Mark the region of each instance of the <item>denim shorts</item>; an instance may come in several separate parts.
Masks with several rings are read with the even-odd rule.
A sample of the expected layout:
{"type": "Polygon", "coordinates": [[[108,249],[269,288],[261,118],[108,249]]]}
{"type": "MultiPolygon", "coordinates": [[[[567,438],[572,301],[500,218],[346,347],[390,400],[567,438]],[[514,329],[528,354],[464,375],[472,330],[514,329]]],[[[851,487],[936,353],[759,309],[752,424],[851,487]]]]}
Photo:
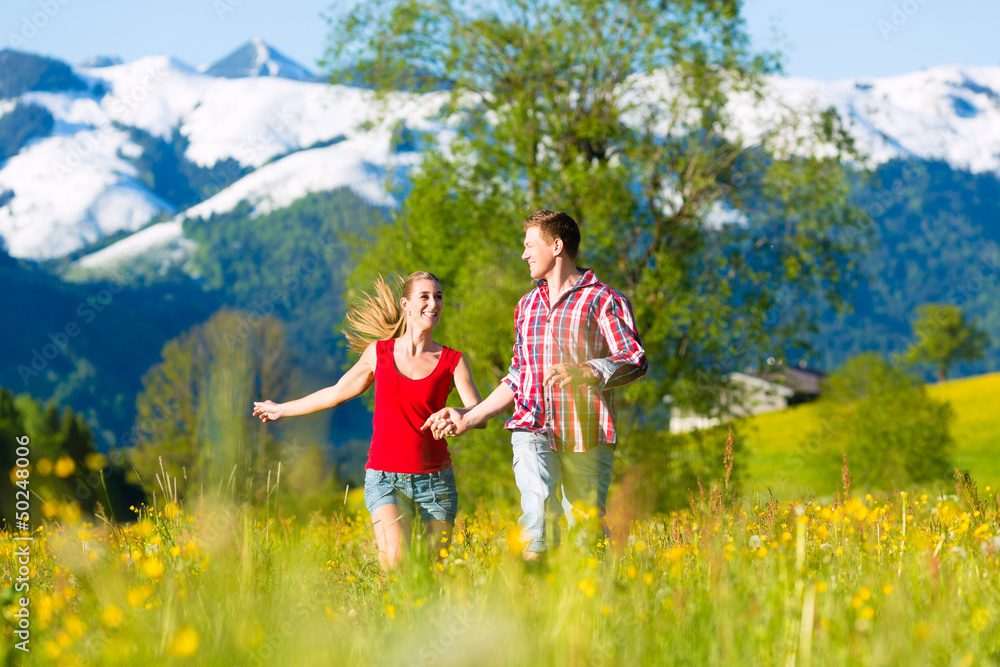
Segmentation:
{"type": "Polygon", "coordinates": [[[364,495],[367,508],[371,514],[379,507],[390,504],[395,505],[411,517],[418,515],[421,521],[440,520],[454,524],[457,512],[458,496],[453,469],[449,467],[436,472],[411,474],[397,473],[366,469],[364,495]]]}

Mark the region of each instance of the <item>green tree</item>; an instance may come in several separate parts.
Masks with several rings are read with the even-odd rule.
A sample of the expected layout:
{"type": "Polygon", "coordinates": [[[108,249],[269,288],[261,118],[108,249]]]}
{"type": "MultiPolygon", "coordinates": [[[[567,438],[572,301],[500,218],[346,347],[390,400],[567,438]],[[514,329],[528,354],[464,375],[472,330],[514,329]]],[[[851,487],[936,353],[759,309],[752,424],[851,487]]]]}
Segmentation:
{"type": "Polygon", "coordinates": [[[974,323],[966,320],[965,315],[960,307],[946,304],[925,304],[916,308],[916,316],[912,323],[913,332],[916,338],[903,355],[903,359],[910,363],[927,363],[935,366],[938,382],[945,382],[949,370],[955,363],[972,361],[982,358],[990,345],[990,335],[974,323]]]}
{"type": "MultiPolygon", "coordinates": [[[[509,365],[513,306],[531,286],[520,259],[523,218],[538,208],[565,209],[579,221],[584,236],[580,261],[631,299],[650,362],[650,375],[629,387],[624,405],[653,406],[668,392],[677,404],[703,410],[716,400],[724,375],[767,353],[804,344],[810,330],[808,304],[819,294],[839,304],[841,287],[852,280],[860,250],[868,245],[863,214],[850,202],[851,174],[840,161],[854,149],[834,112],[761,114],[762,132],[743,132],[733,117],[734,103],[751,108],[768,94],[765,75],[776,70],[773,56],[750,53],[738,2],[727,1],[521,0],[483,5],[440,0],[397,0],[386,3],[361,3],[332,24],[330,66],[355,69],[383,94],[399,88],[448,91],[441,115],[453,120],[456,133],[450,144],[427,149],[393,221],[373,234],[348,285],[363,289],[378,272],[429,269],[441,277],[450,306],[441,335],[468,354],[479,382],[497,382],[509,365]]],[[[478,452],[492,462],[502,452],[494,439],[488,453],[471,442],[459,458],[478,452]]]]}
{"type": "Polygon", "coordinates": [[[157,478],[162,468],[173,477],[188,480],[179,493],[196,488],[213,491],[235,484],[231,491],[237,497],[246,498],[251,486],[277,464],[277,447],[273,437],[251,419],[252,401],[261,396],[281,395],[292,369],[286,351],[283,325],[277,319],[223,308],[203,324],[194,327],[164,346],[161,362],[149,370],[143,378],[143,390],[137,398],[137,416],[135,425],[125,439],[131,446],[129,455],[147,492],[159,492],[157,478]]]}
{"type": "MultiPolygon", "coordinates": [[[[0,390],[0,436],[6,444],[0,457],[0,464],[7,472],[14,464],[15,438],[27,436],[31,469],[30,486],[33,496],[51,503],[54,508],[72,506],[71,512],[81,511],[88,514],[104,511],[118,518],[126,517],[128,506],[141,500],[141,490],[128,484],[121,468],[97,450],[93,433],[81,414],[73,412],[71,408],[60,409],[55,402],[42,403],[24,393],[14,398],[7,390],[0,390]]],[[[31,499],[30,523],[36,525],[44,513],[40,504],[31,499]]],[[[0,497],[0,508],[8,523],[11,518],[8,493],[0,497]]]]}
{"type": "Polygon", "coordinates": [[[442,276],[462,317],[453,318],[450,331],[462,334],[480,367],[497,379],[509,362],[511,308],[530,284],[519,261],[522,219],[541,206],[570,211],[585,234],[582,262],[631,298],[651,359],[652,378],[633,387],[653,401],[669,391],[681,403],[695,403],[706,387],[718,386],[723,370],[739,367],[744,357],[803,340],[805,298],[820,292],[836,300],[839,285],[852,274],[857,249],[864,244],[863,215],[848,202],[849,175],[838,159],[852,150],[835,113],[777,114],[762,133],[745,137],[732,117],[732,97],[747,105],[768,93],[763,75],[775,70],[772,57],[751,54],[737,2],[628,2],[608,0],[516,1],[493,7],[438,0],[399,0],[388,3],[362,3],[335,24],[331,62],[351,62],[384,93],[409,77],[412,87],[451,90],[444,111],[457,117],[457,136],[448,147],[428,150],[395,221],[377,233],[354,274],[353,287],[366,285],[377,271],[425,268],[442,276]],[[807,149],[823,145],[822,157],[807,149]]]}
{"type": "Polygon", "coordinates": [[[889,490],[899,490],[910,484],[946,479],[954,467],[950,459],[954,444],[949,429],[955,416],[950,404],[929,398],[922,384],[875,353],[865,353],[850,360],[829,378],[819,405],[827,441],[819,455],[824,466],[830,468],[830,478],[835,479],[835,471],[846,452],[854,480],[868,486],[889,490]]]}

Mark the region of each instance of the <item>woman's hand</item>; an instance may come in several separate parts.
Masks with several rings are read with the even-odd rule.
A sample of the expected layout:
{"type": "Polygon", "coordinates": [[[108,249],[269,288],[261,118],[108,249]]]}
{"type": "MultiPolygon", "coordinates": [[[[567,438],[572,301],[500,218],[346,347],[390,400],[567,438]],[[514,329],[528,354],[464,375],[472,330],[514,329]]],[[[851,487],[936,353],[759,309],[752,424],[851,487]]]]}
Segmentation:
{"type": "Polygon", "coordinates": [[[254,402],[254,407],[253,416],[259,416],[262,422],[274,421],[279,419],[284,415],[283,404],[276,403],[270,400],[260,402],[254,402]]]}

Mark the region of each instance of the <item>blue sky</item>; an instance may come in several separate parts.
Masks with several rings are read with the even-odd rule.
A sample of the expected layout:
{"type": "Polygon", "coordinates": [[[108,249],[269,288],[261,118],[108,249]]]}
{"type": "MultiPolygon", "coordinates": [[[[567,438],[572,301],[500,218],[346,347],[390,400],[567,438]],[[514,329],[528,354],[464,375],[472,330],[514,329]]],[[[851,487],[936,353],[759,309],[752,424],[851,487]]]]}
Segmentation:
{"type": "MultiPolygon", "coordinates": [[[[297,0],[281,3],[258,0],[140,0],[129,2],[102,0],[2,0],[0,7],[0,46],[47,54],[74,62],[95,54],[119,55],[126,60],[165,52],[193,65],[214,62],[257,35],[290,57],[313,69],[326,48],[328,25],[320,16],[334,4],[327,0],[297,0]]],[[[1000,48],[995,34],[1000,22],[1000,2],[992,0],[748,0],[743,10],[755,46],[784,52],[785,71],[790,75],[832,80],[843,78],[887,76],[945,64],[976,65],[1000,65],[1000,48]]]]}

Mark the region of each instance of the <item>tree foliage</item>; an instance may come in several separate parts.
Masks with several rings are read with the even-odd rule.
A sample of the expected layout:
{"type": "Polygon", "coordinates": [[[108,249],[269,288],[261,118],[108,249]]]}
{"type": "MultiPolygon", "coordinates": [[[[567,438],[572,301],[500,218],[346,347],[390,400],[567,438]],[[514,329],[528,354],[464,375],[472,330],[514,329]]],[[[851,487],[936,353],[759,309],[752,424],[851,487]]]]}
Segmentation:
{"type": "MultiPolygon", "coordinates": [[[[31,139],[49,136],[54,125],[54,119],[45,107],[35,104],[30,104],[19,103],[11,110],[0,116],[0,163],[13,156],[31,139]]],[[[4,203],[0,196],[0,207],[4,203]]]]}
{"type": "Polygon", "coordinates": [[[942,382],[947,379],[948,371],[956,363],[973,361],[983,357],[990,344],[989,334],[975,324],[967,320],[962,309],[958,306],[946,304],[925,304],[916,308],[916,316],[912,323],[915,339],[903,356],[908,363],[928,363],[935,367],[938,380],[942,382]]]}
{"type": "MultiPolygon", "coordinates": [[[[128,483],[120,460],[111,460],[97,450],[93,432],[80,414],[67,407],[61,410],[55,402],[41,403],[25,393],[16,397],[7,389],[0,389],[0,438],[5,443],[0,454],[0,467],[9,472],[15,465],[16,438],[27,437],[28,459],[31,466],[30,486],[32,494],[46,504],[32,502],[29,523],[34,524],[46,513],[62,512],[91,514],[101,512],[120,519],[130,516],[129,505],[140,503],[143,497],[141,489],[128,483]]],[[[9,525],[13,516],[14,487],[8,484],[0,494],[0,515],[9,525]]]]}
{"type": "Polygon", "coordinates": [[[8,99],[15,98],[28,91],[61,91],[86,90],[87,84],[77,76],[69,65],[64,62],[34,54],[7,49],[0,51],[0,99],[8,99]]]}
{"type": "Polygon", "coordinates": [[[157,490],[155,479],[162,465],[171,476],[186,480],[189,489],[202,484],[205,491],[215,491],[234,480],[240,485],[228,490],[238,497],[246,497],[249,484],[257,481],[277,464],[277,447],[269,432],[256,424],[251,415],[253,401],[261,396],[280,395],[289,379],[290,367],[286,352],[284,328],[277,319],[223,308],[203,324],[194,327],[164,346],[161,362],[149,370],[143,379],[143,390],[138,397],[136,422],[126,441],[132,445],[129,455],[147,492],[157,490]]]}
{"type": "MultiPolygon", "coordinates": [[[[737,2],[713,1],[658,2],[601,0],[517,1],[482,5],[438,0],[397,0],[386,3],[363,3],[334,21],[329,61],[334,69],[354,65],[377,89],[449,90],[441,116],[455,128],[454,140],[426,152],[395,219],[374,235],[350,280],[348,294],[367,285],[378,272],[427,269],[442,277],[450,309],[442,323],[444,339],[468,354],[479,382],[497,382],[509,365],[513,306],[532,285],[519,260],[523,218],[540,207],[567,211],[582,224],[581,263],[631,299],[650,362],[650,375],[628,388],[628,405],[653,406],[668,392],[678,404],[703,410],[715,400],[723,375],[753,359],[806,343],[810,328],[805,303],[820,293],[835,302],[853,275],[859,251],[868,245],[863,216],[850,202],[851,173],[841,162],[854,149],[834,112],[779,113],[751,135],[733,117],[734,104],[751,107],[767,95],[765,75],[776,69],[774,57],[751,53],[737,2]]],[[[494,456],[483,433],[484,446],[461,447],[458,459],[494,456]]]]}
{"type": "Polygon", "coordinates": [[[954,414],[950,404],[930,398],[917,379],[894,367],[882,357],[874,353],[865,353],[849,361],[829,378],[820,405],[821,416],[828,438],[821,453],[822,463],[829,467],[832,479],[843,454],[847,454],[855,480],[872,488],[901,489],[910,484],[946,479],[953,468],[950,457],[953,449],[950,427],[954,414]]]}

